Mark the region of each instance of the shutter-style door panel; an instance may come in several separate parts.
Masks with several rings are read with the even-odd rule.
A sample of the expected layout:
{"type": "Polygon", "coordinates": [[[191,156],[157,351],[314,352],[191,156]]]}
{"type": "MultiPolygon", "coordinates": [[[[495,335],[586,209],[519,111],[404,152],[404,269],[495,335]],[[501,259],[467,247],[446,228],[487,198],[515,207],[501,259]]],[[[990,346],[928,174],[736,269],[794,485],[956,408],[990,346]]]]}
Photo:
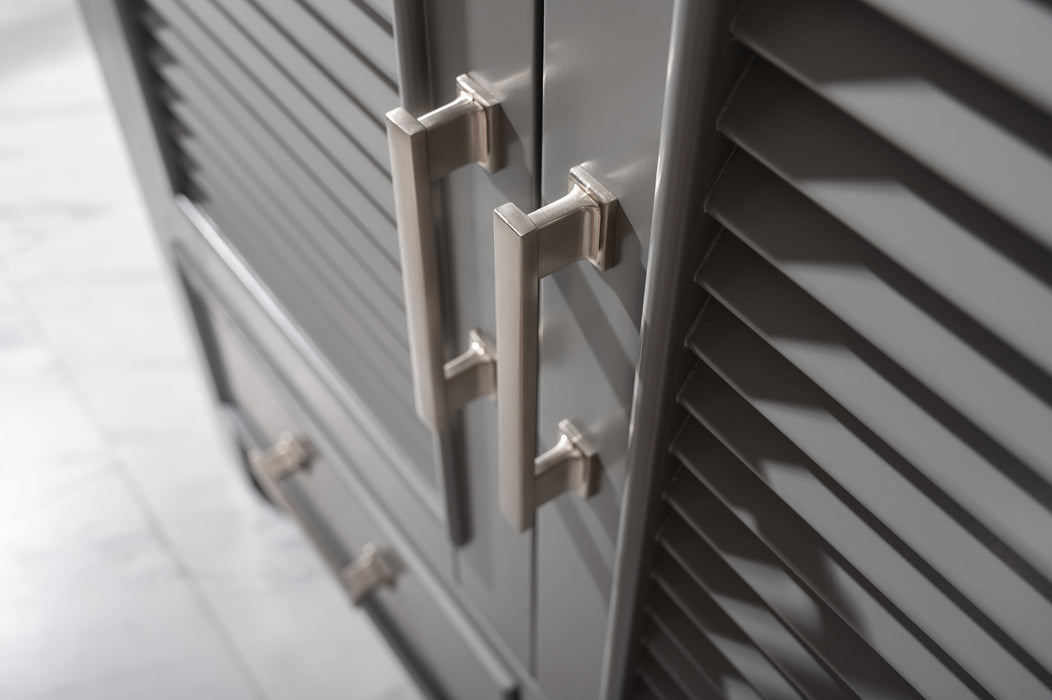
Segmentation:
{"type": "Polygon", "coordinates": [[[768,0],[749,3],[733,27],[735,35],[752,49],[816,93],[1008,221],[1052,244],[1052,201],[1042,195],[1043,185],[1052,179],[1052,137],[1043,114],[1011,92],[868,8],[854,3],[823,0],[784,2],[768,0]]]}
{"type": "MultiPolygon", "coordinates": [[[[148,18],[156,45],[150,60],[164,84],[161,95],[169,114],[172,139],[183,156],[187,188],[259,271],[279,299],[387,425],[401,427],[412,402],[391,187],[381,106],[397,104],[399,95],[390,78],[362,60],[299,3],[270,2],[271,17],[245,0],[191,3],[160,0],[150,5],[157,14],[148,18]]],[[[402,447],[425,479],[433,480],[431,438],[423,428],[406,424],[402,447]]],[[[372,33],[387,36],[393,48],[390,26],[374,24],[372,33]]]]}
{"type": "Polygon", "coordinates": [[[1045,69],[1048,59],[1048,38],[1052,30],[1052,18],[1043,4],[1032,0],[972,0],[965,6],[955,0],[936,0],[921,3],[910,0],[864,0],[869,4],[980,72],[1035,103],[1047,112],[1052,112],[1052,75],[1045,69]]]}
{"type": "MultiPolygon", "coordinates": [[[[366,472],[395,472],[369,477],[390,508],[411,508],[433,524],[414,536],[422,543],[462,536],[454,489],[448,487],[434,436],[415,419],[401,275],[384,113],[400,102],[396,45],[390,16],[367,4],[326,0],[147,0],[129,5],[129,14],[137,18],[145,84],[152,94],[157,128],[164,130],[175,194],[185,195],[197,210],[189,216],[214,232],[243,259],[293,333],[297,345],[324,376],[337,377],[348,415],[363,424],[385,460],[360,467],[366,472]]],[[[427,546],[439,565],[450,566],[448,549],[427,546]]]]}
{"type": "Polygon", "coordinates": [[[660,694],[659,682],[689,698],[692,680],[660,660],[677,639],[697,672],[723,696],[745,696],[742,684],[763,697],[1052,697],[1052,197],[1052,82],[1052,10],[1037,3],[755,0],[744,5],[729,30],[754,55],[719,118],[718,129],[736,147],[705,201],[705,212],[723,228],[695,274],[706,299],[686,339],[695,365],[675,398],[688,415],[671,446],[672,467],[660,501],[640,633],[636,686],[641,695],[660,694]]]}
{"type": "MultiPolygon", "coordinates": [[[[493,174],[473,165],[445,174],[433,185],[443,336],[447,360],[459,354],[470,329],[494,337],[493,209],[506,201],[533,210],[538,200],[538,11],[534,2],[434,2],[374,0],[129,0],[122,9],[141,62],[137,68],[166,157],[169,177],[154,209],[175,244],[214,252],[236,269],[253,296],[290,342],[293,354],[273,359],[292,384],[323,390],[319,396],[303,389],[305,403],[318,414],[318,429],[340,440],[369,441],[368,463],[348,460],[431,560],[474,607],[473,615],[522,678],[533,672],[534,539],[513,529],[498,511],[495,414],[490,399],[471,402],[441,435],[429,429],[417,418],[385,113],[401,104],[416,117],[456,98],[457,76],[466,73],[490,90],[500,104],[499,169],[493,174]],[[341,430],[344,419],[362,430],[341,430]]],[[[277,352],[272,337],[261,353],[277,352]]]]}

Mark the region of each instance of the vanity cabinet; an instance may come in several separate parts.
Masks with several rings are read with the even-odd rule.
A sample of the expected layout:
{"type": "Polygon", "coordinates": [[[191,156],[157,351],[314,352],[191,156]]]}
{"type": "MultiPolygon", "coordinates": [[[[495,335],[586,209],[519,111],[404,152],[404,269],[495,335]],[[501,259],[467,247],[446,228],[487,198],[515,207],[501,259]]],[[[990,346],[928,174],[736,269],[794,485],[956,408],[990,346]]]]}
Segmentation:
{"type": "Polygon", "coordinates": [[[87,0],[82,5],[158,233],[185,292],[223,416],[261,492],[301,525],[353,603],[365,608],[428,695],[447,698],[976,697],[1046,697],[1052,684],[1052,430],[1052,81],[1052,10],[1031,0],[936,2],[850,0],[87,0]]]}

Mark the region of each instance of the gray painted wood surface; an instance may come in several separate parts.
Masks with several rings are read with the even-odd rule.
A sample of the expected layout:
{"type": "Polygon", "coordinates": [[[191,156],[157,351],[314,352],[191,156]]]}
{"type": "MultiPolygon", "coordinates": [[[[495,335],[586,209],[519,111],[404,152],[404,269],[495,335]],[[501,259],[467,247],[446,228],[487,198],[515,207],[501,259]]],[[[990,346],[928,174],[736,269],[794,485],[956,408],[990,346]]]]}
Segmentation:
{"type": "Polygon", "coordinates": [[[537,527],[537,677],[552,699],[598,697],[625,466],[649,242],[671,21],[672,2],[546,2],[544,12],[542,167],[542,204],[566,194],[568,169],[581,163],[622,202],[618,227],[620,263],[602,274],[587,263],[578,263],[541,282],[539,450],[555,444],[557,421],[571,417],[598,449],[603,466],[598,494],[585,502],[567,493],[539,509],[537,527]]]}

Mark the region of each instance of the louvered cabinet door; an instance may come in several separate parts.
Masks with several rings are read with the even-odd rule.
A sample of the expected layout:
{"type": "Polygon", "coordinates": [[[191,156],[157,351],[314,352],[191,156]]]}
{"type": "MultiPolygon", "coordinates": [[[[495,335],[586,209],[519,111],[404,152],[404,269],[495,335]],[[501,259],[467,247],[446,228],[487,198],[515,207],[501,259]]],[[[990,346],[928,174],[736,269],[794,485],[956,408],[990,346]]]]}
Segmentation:
{"type": "Polygon", "coordinates": [[[703,230],[719,230],[714,243],[693,265],[702,303],[685,338],[687,375],[674,392],[680,415],[656,503],[628,695],[642,697],[1052,697],[1052,199],[1052,30],[1052,8],[1035,2],[898,2],[894,0],[750,0],[726,29],[750,58],[715,125],[732,151],[704,198],[703,230]]]}
{"type": "MultiPolygon", "coordinates": [[[[448,359],[462,351],[469,329],[493,336],[493,208],[505,201],[529,209],[537,205],[537,9],[533,2],[370,0],[101,0],[83,4],[158,230],[174,261],[231,290],[221,302],[296,399],[307,435],[333,445],[331,463],[365,482],[371,494],[455,595],[455,607],[436,599],[472,639],[483,639],[501,674],[530,679],[533,620],[533,535],[513,529],[499,512],[495,460],[496,432],[492,400],[476,400],[439,431],[417,415],[409,326],[412,320],[403,285],[408,280],[399,231],[386,114],[401,105],[413,120],[459,98],[458,75],[469,74],[499,105],[493,148],[500,164],[492,174],[472,165],[442,175],[418,198],[433,208],[439,276],[440,344],[448,359]]],[[[435,138],[437,152],[448,155],[447,131],[435,138]]],[[[222,365],[202,337],[213,365],[222,365]]]]}
{"type": "Polygon", "coordinates": [[[391,6],[331,0],[155,0],[122,3],[140,54],[142,81],[161,138],[180,215],[191,220],[206,241],[213,241],[241,261],[261,288],[271,309],[342,404],[341,413],[320,416],[336,434],[366,433],[383,460],[360,467],[388,507],[405,513],[404,523],[441,569],[451,567],[449,540],[459,538],[454,489],[447,488],[444,458],[437,438],[414,419],[406,319],[384,114],[407,97],[400,75],[391,6]],[[355,431],[339,427],[341,419],[355,422],[355,431]]]}

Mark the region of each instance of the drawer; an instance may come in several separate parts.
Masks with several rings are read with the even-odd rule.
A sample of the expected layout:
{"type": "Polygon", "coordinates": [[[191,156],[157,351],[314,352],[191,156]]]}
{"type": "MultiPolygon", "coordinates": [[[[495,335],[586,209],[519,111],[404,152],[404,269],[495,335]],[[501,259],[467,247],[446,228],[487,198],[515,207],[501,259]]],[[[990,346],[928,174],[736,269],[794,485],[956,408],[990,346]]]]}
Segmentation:
{"type": "Polygon", "coordinates": [[[262,450],[291,434],[309,449],[311,456],[301,468],[263,470],[258,461],[253,470],[266,491],[299,522],[354,602],[364,607],[422,686],[432,696],[446,698],[515,698],[515,679],[492,652],[438,578],[412,548],[368,492],[366,486],[335,462],[324,436],[311,429],[310,409],[298,401],[279,373],[208,292],[192,272],[183,271],[209,350],[220,393],[243,446],[262,450]],[[362,556],[370,547],[383,561],[362,574],[362,556]]]}

